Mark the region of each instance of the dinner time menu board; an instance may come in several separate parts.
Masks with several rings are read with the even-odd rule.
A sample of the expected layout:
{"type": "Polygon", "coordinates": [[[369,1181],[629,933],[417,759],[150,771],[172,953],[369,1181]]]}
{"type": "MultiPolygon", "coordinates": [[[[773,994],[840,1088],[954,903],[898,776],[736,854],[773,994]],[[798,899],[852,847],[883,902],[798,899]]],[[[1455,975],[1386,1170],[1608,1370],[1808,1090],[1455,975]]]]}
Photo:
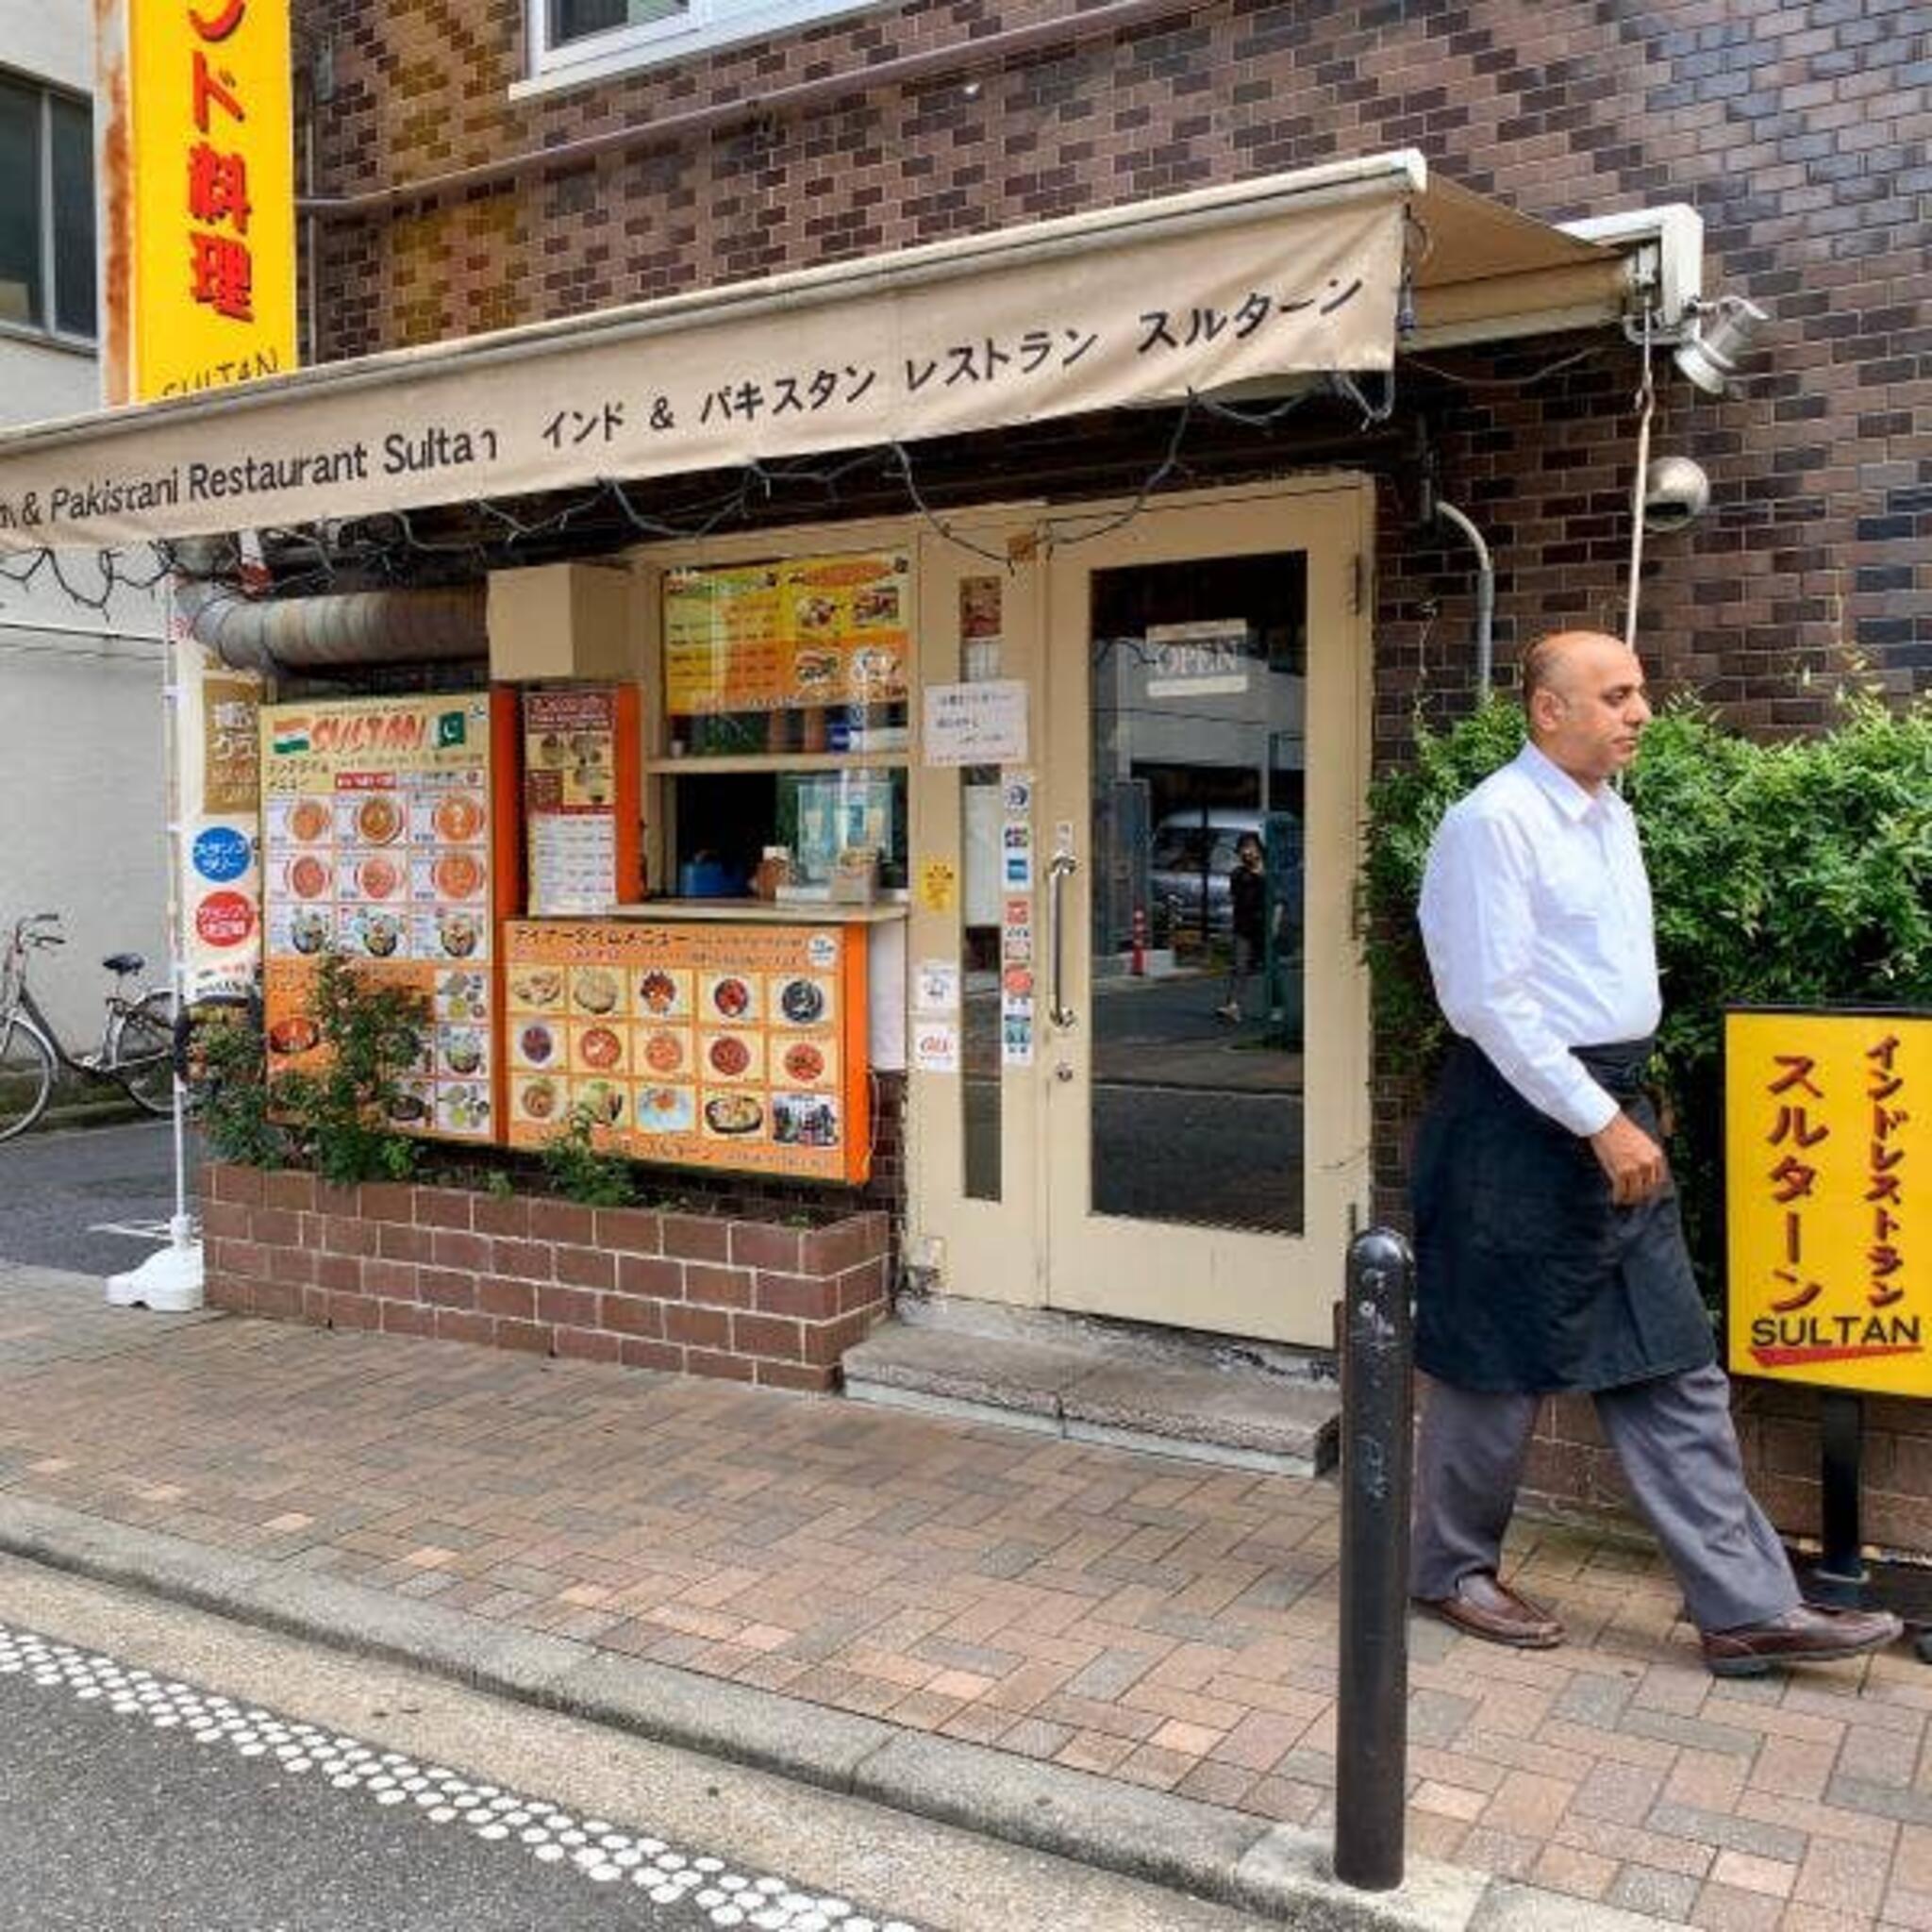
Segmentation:
{"type": "Polygon", "coordinates": [[[856,1183],[869,1176],[870,1142],[864,931],[836,926],[741,924],[558,921],[508,923],[503,931],[508,1138],[511,1145],[537,1146],[558,1134],[577,1108],[589,1111],[599,1141],[639,1159],[856,1183]]]}
{"type": "Polygon", "coordinates": [[[493,772],[511,763],[495,742],[514,730],[514,708],[479,693],[278,705],[261,710],[266,1029],[271,1070],[312,1063],[318,1040],[309,997],[320,956],[334,949],[370,976],[417,991],[428,1003],[432,1019],[421,1061],[407,1078],[392,1121],[405,1130],[468,1141],[496,1139],[500,1113],[492,950],[501,820],[491,791],[493,772]]]}

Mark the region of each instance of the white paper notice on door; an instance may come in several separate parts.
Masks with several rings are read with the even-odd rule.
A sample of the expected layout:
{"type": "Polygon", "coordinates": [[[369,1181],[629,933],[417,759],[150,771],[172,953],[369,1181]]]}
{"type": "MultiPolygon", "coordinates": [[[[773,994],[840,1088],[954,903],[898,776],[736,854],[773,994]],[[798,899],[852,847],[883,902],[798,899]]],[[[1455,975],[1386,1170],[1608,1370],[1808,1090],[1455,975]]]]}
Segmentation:
{"type": "Polygon", "coordinates": [[[956,1023],[920,1018],[914,1025],[914,1066],[919,1072],[955,1075],[959,1070],[959,1032],[956,1023]]]}
{"type": "Polygon", "coordinates": [[[926,686],[924,695],[923,757],[926,766],[969,766],[1024,762],[1028,756],[1026,686],[1022,679],[997,679],[986,681],[926,686]]]}
{"type": "Polygon", "coordinates": [[[923,1015],[957,1013],[959,1008],[961,976],[958,963],[943,959],[925,959],[918,962],[914,975],[914,1009],[923,1015]]]}

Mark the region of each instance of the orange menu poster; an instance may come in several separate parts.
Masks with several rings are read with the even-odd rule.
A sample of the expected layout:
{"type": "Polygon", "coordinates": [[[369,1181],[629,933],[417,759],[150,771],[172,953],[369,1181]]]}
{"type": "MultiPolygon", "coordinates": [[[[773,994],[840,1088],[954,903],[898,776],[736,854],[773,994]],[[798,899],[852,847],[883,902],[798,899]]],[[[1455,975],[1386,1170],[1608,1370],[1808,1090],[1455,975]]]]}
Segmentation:
{"type": "Polygon", "coordinates": [[[791,558],[759,565],[675,569],[664,578],[665,709],[672,717],[898,702],[906,696],[910,596],[909,561],[903,554],[856,554],[791,558]]]}
{"type": "Polygon", "coordinates": [[[320,955],[336,950],[376,979],[414,989],[429,1003],[432,1020],[422,1060],[408,1080],[395,1123],[417,1132],[477,1141],[493,1138],[497,1108],[491,942],[494,926],[492,841],[497,814],[491,791],[498,714],[488,693],[279,705],[261,711],[266,1024],[272,1067],[304,1063],[316,1044],[308,999],[320,955]]]}
{"type": "Polygon", "coordinates": [[[870,1148],[864,932],[838,926],[608,922],[511,922],[504,928],[508,1137],[511,1145],[537,1146],[557,1133],[575,1108],[589,1108],[603,1142],[640,1159],[857,1183],[869,1175],[870,1148]]]}

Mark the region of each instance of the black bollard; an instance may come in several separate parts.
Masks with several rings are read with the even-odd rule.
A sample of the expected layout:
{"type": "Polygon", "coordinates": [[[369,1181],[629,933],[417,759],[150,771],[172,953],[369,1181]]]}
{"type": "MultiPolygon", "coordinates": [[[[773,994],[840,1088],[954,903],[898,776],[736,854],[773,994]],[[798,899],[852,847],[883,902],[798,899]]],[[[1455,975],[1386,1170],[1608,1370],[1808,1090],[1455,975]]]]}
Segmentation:
{"type": "Polygon", "coordinates": [[[1341,1882],[1367,1890],[1391,1890],[1403,1882],[1406,1768],[1409,1528],[1412,1473],[1412,1252],[1399,1233],[1374,1227],[1352,1241],[1347,1258],[1342,1371],[1341,1568],[1336,1818],[1333,1872],[1341,1882]]]}

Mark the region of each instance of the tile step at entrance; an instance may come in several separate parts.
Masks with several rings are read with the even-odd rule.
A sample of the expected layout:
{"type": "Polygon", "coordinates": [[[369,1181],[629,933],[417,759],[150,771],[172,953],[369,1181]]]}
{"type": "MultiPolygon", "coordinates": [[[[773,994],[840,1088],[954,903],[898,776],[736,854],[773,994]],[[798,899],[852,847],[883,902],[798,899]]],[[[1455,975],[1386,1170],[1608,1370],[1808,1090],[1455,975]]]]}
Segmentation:
{"type": "Polygon", "coordinates": [[[1319,1475],[1336,1461],[1341,1390],[1334,1380],[1270,1366],[1242,1348],[1204,1346],[1197,1341],[1162,1343],[1111,1334],[1105,1324],[997,1311],[994,1321],[933,1314],[934,1303],[911,1310],[902,1304],[902,1312],[843,1356],[847,1398],[1247,1469],[1304,1476],[1319,1475]]]}

